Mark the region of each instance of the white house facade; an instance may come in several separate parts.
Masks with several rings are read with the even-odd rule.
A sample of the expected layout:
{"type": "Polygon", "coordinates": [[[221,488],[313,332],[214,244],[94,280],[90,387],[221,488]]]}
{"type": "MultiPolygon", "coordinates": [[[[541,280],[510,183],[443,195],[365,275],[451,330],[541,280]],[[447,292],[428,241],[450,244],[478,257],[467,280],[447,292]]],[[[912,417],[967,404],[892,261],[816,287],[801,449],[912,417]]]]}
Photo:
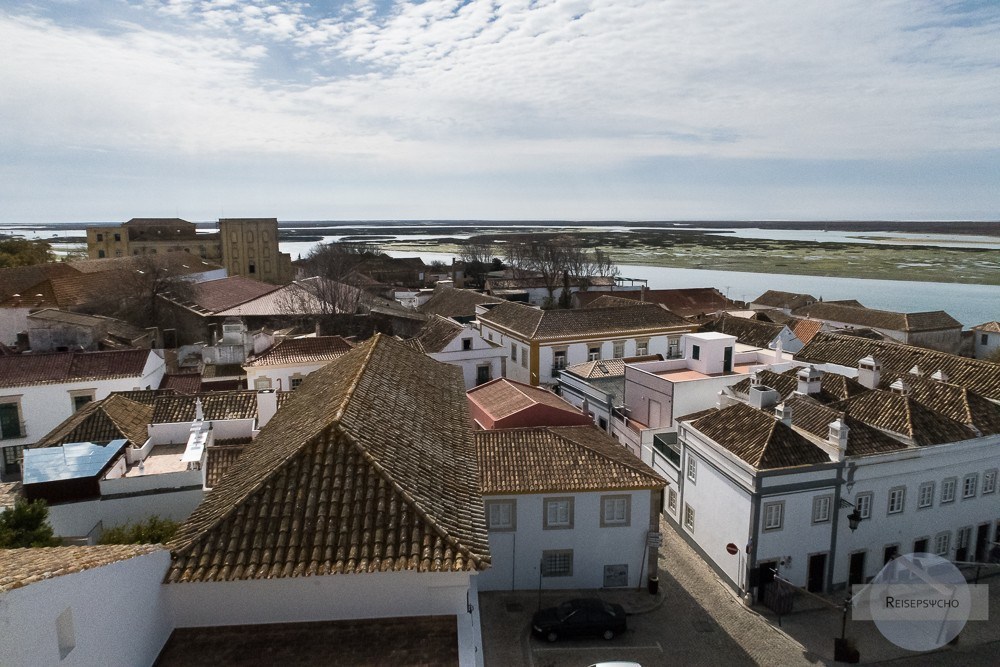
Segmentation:
{"type": "Polygon", "coordinates": [[[986,322],[972,328],[974,340],[974,355],[976,359],[984,359],[991,360],[995,359],[1000,350],[1000,322],[996,321],[986,322]]]}
{"type": "Polygon", "coordinates": [[[466,389],[471,389],[503,376],[503,370],[506,352],[500,345],[484,339],[478,327],[471,323],[461,324],[454,320],[437,315],[430,315],[428,321],[415,338],[410,341],[413,346],[437,361],[460,367],[462,371],[466,389]]]}

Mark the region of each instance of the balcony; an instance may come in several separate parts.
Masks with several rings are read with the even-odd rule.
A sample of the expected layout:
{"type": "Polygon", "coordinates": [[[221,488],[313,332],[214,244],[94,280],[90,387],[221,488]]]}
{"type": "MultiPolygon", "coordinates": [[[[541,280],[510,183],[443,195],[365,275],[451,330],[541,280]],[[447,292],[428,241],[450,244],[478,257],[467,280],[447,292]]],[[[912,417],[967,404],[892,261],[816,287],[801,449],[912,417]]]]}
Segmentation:
{"type": "Polygon", "coordinates": [[[677,441],[677,432],[670,433],[658,433],[653,436],[653,450],[658,454],[665,458],[675,468],[679,471],[681,463],[681,448],[677,441]]]}

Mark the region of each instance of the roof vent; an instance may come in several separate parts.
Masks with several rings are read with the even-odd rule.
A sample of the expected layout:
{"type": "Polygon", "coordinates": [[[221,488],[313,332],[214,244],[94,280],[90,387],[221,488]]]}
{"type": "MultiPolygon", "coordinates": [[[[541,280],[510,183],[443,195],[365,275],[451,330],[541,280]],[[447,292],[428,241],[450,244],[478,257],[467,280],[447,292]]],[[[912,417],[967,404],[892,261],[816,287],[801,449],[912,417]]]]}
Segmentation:
{"type": "Polygon", "coordinates": [[[915,365],[910,369],[909,373],[918,377],[922,377],[924,374],[919,367],[920,366],[915,365]]]}
{"type": "Polygon", "coordinates": [[[837,449],[835,461],[839,462],[845,459],[849,433],[849,428],[841,417],[833,422],[829,423],[828,439],[831,445],[835,446],[837,449]]]}
{"type": "Polygon", "coordinates": [[[931,375],[932,379],[943,383],[947,383],[950,379],[948,375],[943,371],[939,369],[931,375]]]}
{"type": "Polygon", "coordinates": [[[792,426],[792,407],[783,402],[775,406],[775,417],[786,426],[792,426]]]}
{"type": "Polygon", "coordinates": [[[908,396],[910,393],[910,386],[904,382],[902,378],[899,378],[890,385],[890,389],[892,393],[898,394],[904,396],[908,396]]]}

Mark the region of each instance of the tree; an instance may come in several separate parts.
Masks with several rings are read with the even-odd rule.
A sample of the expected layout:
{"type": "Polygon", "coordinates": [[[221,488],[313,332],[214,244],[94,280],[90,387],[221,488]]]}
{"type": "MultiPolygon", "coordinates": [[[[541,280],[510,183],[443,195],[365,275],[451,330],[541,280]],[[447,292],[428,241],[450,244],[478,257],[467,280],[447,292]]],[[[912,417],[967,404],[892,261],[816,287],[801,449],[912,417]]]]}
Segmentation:
{"type": "MultiPolygon", "coordinates": [[[[315,300],[319,302],[323,314],[354,314],[363,301],[365,294],[361,288],[364,279],[358,270],[364,262],[380,255],[380,250],[377,245],[365,242],[342,242],[319,244],[313,247],[305,261],[308,272],[319,280],[307,280],[298,282],[307,291],[300,293],[290,293],[290,298],[294,301],[303,297],[315,307],[315,300]]],[[[286,304],[294,310],[303,310],[306,302],[286,304]]]]}
{"type": "Polygon", "coordinates": [[[156,515],[142,522],[115,527],[104,531],[99,540],[99,544],[163,544],[169,541],[174,535],[179,527],[177,522],[167,519],[161,519],[156,515]]]}
{"type": "Polygon", "coordinates": [[[564,304],[568,303],[569,289],[571,285],[585,291],[591,284],[591,279],[598,276],[613,277],[618,273],[617,267],[606,253],[598,249],[590,251],[579,245],[578,240],[568,236],[535,235],[527,237],[516,237],[508,241],[505,253],[508,262],[514,269],[517,276],[538,276],[548,292],[549,305],[555,304],[555,289],[564,286],[564,304]]]}
{"type": "Polygon", "coordinates": [[[174,326],[172,318],[164,301],[164,296],[175,302],[191,301],[196,289],[195,284],[170,268],[170,262],[150,255],[132,257],[125,267],[105,272],[100,279],[107,283],[107,288],[83,305],[81,309],[86,312],[117,318],[143,328],[153,326],[164,328],[174,326]]]}
{"type": "Polygon", "coordinates": [[[0,268],[26,266],[45,263],[55,260],[50,244],[44,241],[33,241],[24,239],[13,238],[9,239],[0,239],[0,268]]]}
{"type": "Polygon", "coordinates": [[[0,548],[48,547],[60,545],[60,540],[54,536],[52,527],[48,523],[48,509],[46,503],[42,500],[28,501],[19,497],[13,507],[6,509],[0,516],[0,548]]]}
{"type": "Polygon", "coordinates": [[[465,265],[464,270],[466,279],[478,288],[483,288],[485,281],[485,277],[488,272],[494,269],[494,264],[499,258],[495,257],[496,251],[495,245],[491,240],[480,237],[474,237],[460,244],[460,258],[465,265]]]}

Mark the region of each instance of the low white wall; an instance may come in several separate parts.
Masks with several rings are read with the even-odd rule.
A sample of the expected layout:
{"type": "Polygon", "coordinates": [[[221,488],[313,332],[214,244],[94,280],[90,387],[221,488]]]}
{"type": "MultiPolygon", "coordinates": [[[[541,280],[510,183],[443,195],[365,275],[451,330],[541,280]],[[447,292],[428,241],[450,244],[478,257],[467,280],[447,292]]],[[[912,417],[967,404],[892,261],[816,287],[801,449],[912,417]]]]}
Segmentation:
{"type": "Polygon", "coordinates": [[[140,493],[153,490],[164,489],[176,489],[202,485],[203,474],[201,470],[187,470],[184,471],[100,480],[100,487],[102,496],[140,493]]]}
{"type": "Polygon", "coordinates": [[[191,490],[149,494],[112,499],[104,499],[54,505],[49,507],[49,522],[56,536],[65,537],[78,537],[88,535],[99,522],[106,528],[142,521],[154,516],[177,521],[186,520],[204,497],[205,491],[200,488],[191,490]]]}
{"type": "Polygon", "coordinates": [[[0,664],[23,667],[56,665],[89,667],[94,665],[127,667],[152,665],[172,631],[172,623],[164,600],[162,579],[170,561],[169,552],[162,550],[109,565],[34,583],[27,586],[0,594],[0,664]],[[71,610],[74,647],[61,661],[56,621],[67,609],[71,610]]]}

